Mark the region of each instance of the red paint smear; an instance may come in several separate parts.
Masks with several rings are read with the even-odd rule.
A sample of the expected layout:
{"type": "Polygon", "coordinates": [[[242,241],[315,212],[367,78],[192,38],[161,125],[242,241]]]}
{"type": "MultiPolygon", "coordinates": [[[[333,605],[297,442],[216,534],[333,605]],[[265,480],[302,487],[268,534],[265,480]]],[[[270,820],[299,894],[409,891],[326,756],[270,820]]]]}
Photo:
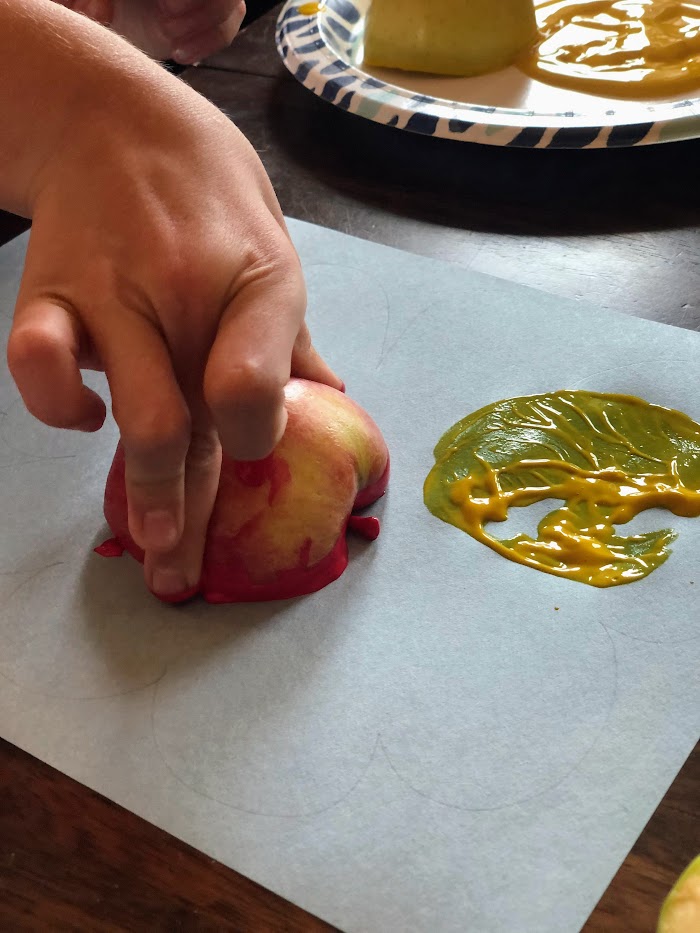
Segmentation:
{"type": "Polygon", "coordinates": [[[265,459],[253,461],[234,461],[234,471],[237,479],[244,485],[251,487],[258,487],[267,481],[272,470],[271,463],[274,456],[271,454],[265,459]]]}
{"type": "Polygon", "coordinates": [[[94,552],[104,557],[110,558],[121,557],[123,554],[125,549],[124,547],[117,538],[109,538],[100,545],[94,548],[94,552]]]}
{"type": "Polygon", "coordinates": [[[212,542],[210,546],[218,555],[224,553],[216,564],[206,563],[201,583],[201,591],[205,600],[210,603],[252,602],[287,599],[310,594],[323,588],[341,576],[348,564],[348,553],[344,530],[329,554],[310,567],[303,562],[308,560],[306,544],[300,549],[299,563],[296,567],[277,572],[273,579],[262,582],[252,581],[240,557],[232,554],[226,559],[225,552],[231,541],[212,542]]]}
{"type": "Polygon", "coordinates": [[[353,511],[367,507],[383,496],[387,488],[390,476],[390,460],[387,458],[387,464],[381,477],[372,484],[359,491],[353,506],[353,511]]]}
{"type": "Polygon", "coordinates": [[[373,516],[361,516],[351,515],[348,521],[348,530],[352,531],[369,541],[374,541],[379,536],[381,527],[378,519],[373,516]]]}
{"type": "Polygon", "coordinates": [[[298,564],[299,568],[307,568],[309,563],[310,555],[313,542],[311,538],[307,538],[304,542],[300,549],[298,564]]]}
{"type": "Polygon", "coordinates": [[[270,490],[268,498],[268,504],[273,505],[279,493],[291,482],[292,478],[291,471],[287,462],[281,458],[275,458],[273,468],[270,477],[270,490]]]}
{"type": "Polygon", "coordinates": [[[267,482],[271,483],[267,504],[272,505],[275,501],[279,493],[291,480],[291,471],[287,462],[281,457],[272,454],[262,460],[254,461],[235,461],[234,466],[234,471],[237,479],[244,485],[250,487],[258,487],[267,482]]]}

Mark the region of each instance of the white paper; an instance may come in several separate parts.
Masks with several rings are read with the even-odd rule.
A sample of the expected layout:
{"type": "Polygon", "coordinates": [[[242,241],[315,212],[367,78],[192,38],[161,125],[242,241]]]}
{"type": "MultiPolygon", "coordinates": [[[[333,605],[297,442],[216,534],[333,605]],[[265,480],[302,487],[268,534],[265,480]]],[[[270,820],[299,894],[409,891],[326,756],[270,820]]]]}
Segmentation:
{"type": "MultiPolygon", "coordinates": [[[[6,371],[0,372],[0,732],[6,739],[346,931],[575,933],[586,919],[700,735],[700,522],[649,512],[638,521],[680,530],[670,559],[646,580],[602,591],[511,563],[426,511],[421,490],[439,435],[462,416],[501,398],[568,388],[632,393],[700,419],[700,335],[607,312],[294,221],[289,226],[304,264],[310,296],[309,319],[316,345],[383,429],[393,456],[389,495],[374,509],[384,525],[376,543],[353,542],[350,567],[338,582],[307,598],[257,605],[162,607],[146,592],[134,561],[100,559],[90,549],[108,535],[101,513],[103,486],[117,437],[112,423],[95,437],[49,430],[27,416],[6,371]]],[[[26,241],[22,238],[0,250],[0,329],[7,334],[26,241]]]]}

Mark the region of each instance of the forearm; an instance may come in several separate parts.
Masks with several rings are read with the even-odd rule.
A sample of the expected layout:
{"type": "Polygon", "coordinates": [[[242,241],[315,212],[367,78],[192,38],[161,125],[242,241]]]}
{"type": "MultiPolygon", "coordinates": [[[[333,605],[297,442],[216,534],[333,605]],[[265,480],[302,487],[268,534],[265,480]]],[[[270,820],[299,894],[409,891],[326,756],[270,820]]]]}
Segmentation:
{"type": "Polygon", "coordinates": [[[42,184],[56,157],[77,143],[85,128],[101,120],[114,106],[151,108],[159,92],[171,96],[170,78],[160,68],[126,42],[102,27],[47,0],[0,0],[0,61],[2,68],[0,93],[0,207],[30,217],[38,188],[42,184]]]}

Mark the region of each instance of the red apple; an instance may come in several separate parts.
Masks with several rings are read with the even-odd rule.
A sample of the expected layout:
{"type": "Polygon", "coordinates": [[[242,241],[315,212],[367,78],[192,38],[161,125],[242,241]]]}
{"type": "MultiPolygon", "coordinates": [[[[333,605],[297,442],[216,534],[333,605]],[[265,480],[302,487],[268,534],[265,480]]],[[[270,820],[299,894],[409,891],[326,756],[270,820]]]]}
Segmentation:
{"type": "MultiPolygon", "coordinates": [[[[352,511],[369,505],[384,494],[389,476],[389,453],[378,427],[366,412],[344,394],[327,386],[293,378],[284,392],[289,421],[283,438],[270,456],[258,462],[237,462],[224,457],[217,497],[209,526],[201,580],[197,589],[207,601],[217,603],[282,599],[314,592],[338,578],[347,567],[348,555],[345,534],[348,527],[373,540],[379,533],[378,519],[351,515],[352,511]]],[[[123,450],[119,444],[108,478],[105,495],[105,517],[116,538],[97,550],[109,557],[125,549],[141,562],[144,556],[128,532],[123,450]]]]}

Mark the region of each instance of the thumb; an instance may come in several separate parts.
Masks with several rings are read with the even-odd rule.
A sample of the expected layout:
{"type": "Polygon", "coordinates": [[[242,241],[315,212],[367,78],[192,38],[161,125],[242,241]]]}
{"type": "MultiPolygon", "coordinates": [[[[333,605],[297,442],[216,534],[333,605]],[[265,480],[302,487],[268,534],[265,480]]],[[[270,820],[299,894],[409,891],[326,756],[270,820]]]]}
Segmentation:
{"type": "Polygon", "coordinates": [[[20,305],[16,310],[7,348],[8,366],[24,402],[30,413],[49,426],[95,432],[102,426],[106,413],[105,405],[98,394],[83,384],[79,363],[81,344],[85,342],[81,324],[70,311],[46,299],[39,298],[20,305]]]}
{"type": "Polygon", "coordinates": [[[293,376],[325,384],[344,392],[344,383],[325,362],[313,345],[307,324],[303,322],[296,339],[292,353],[291,372],[293,376]]]}

